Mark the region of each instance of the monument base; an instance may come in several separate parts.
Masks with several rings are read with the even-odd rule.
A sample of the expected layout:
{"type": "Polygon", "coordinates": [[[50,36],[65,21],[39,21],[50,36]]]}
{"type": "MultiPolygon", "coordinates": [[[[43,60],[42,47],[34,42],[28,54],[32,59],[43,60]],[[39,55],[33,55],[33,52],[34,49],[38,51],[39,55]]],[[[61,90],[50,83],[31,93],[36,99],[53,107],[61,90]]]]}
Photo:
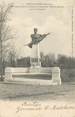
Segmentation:
{"type": "Polygon", "coordinates": [[[37,68],[31,67],[29,68],[6,68],[5,71],[5,82],[13,82],[18,81],[22,82],[26,84],[33,84],[48,85],[61,85],[60,71],[59,67],[54,67],[50,68],[52,67],[44,68],[40,67],[40,69],[36,67],[37,68]]]}
{"type": "Polygon", "coordinates": [[[40,51],[39,50],[39,44],[35,44],[37,45],[33,45],[32,50],[31,54],[32,52],[30,60],[31,68],[33,67],[36,68],[40,68],[41,66],[40,51]]]}
{"type": "Polygon", "coordinates": [[[41,62],[37,63],[38,62],[31,62],[31,67],[29,68],[41,68],[41,62]]]}

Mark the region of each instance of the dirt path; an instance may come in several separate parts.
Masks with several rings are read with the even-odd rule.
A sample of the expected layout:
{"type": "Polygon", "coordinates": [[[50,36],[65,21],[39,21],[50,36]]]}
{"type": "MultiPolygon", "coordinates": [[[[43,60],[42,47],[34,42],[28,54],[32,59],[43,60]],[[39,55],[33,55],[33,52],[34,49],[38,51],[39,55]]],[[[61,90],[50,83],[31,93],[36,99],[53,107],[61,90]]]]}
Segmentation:
{"type": "Polygon", "coordinates": [[[4,83],[0,83],[0,99],[4,99],[15,100],[22,100],[20,99],[24,100],[22,99],[26,100],[24,99],[28,100],[26,99],[31,100],[60,100],[71,101],[75,101],[75,83],[64,83],[60,86],[46,86],[34,85],[30,85],[15,83],[6,83],[8,84],[4,83]]]}

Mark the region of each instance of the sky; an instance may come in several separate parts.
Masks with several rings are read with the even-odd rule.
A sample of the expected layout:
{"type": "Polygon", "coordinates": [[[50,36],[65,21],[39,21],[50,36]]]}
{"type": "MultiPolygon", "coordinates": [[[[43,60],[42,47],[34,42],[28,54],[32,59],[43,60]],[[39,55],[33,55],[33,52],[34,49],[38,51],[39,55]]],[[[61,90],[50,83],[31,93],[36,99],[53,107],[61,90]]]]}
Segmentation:
{"type": "MultiPolygon", "coordinates": [[[[40,51],[43,52],[45,53],[43,54],[54,53],[56,55],[60,54],[64,54],[70,56],[71,56],[71,54],[72,48],[71,50],[72,44],[71,45],[72,39],[72,11],[71,7],[58,8],[54,7],[49,7],[43,10],[32,10],[28,7],[13,7],[10,14],[9,15],[10,20],[8,21],[8,25],[10,26],[12,30],[16,35],[12,43],[12,45],[13,43],[16,50],[16,51],[20,57],[29,56],[31,55],[31,49],[23,45],[30,42],[31,40],[31,39],[30,35],[34,33],[33,32],[34,27],[38,28],[38,33],[40,34],[49,33],[47,32],[52,33],[44,39],[40,44],[40,51]]],[[[19,6],[28,5],[26,4],[31,2],[30,1],[22,0],[24,1],[16,0],[5,0],[4,3],[7,4],[13,2],[14,4],[14,6],[19,6]]],[[[63,0],[60,0],[61,2],[54,0],[49,2],[49,0],[45,1],[45,0],[41,3],[47,3],[47,1],[51,4],[55,5],[55,3],[60,6],[62,5],[66,6],[66,4],[71,5],[72,5],[72,0],[69,0],[67,4],[67,1],[63,2],[63,0]]],[[[0,1],[1,4],[3,2],[1,1],[0,1]]],[[[37,0],[36,2],[38,2],[37,0]]],[[[75,16],[75,13],[74,14],[75,16]]]]}

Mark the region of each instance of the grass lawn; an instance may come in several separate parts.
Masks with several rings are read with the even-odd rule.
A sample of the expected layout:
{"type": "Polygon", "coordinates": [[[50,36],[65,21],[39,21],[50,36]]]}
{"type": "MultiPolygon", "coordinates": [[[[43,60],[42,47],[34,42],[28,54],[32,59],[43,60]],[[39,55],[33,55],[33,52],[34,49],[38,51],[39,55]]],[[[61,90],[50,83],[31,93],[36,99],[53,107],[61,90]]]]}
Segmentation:
{"type": "Polygon", "coordinates": [[[16,83],[4,83],[0,82],[0,99],[5,100],[41,100],[39,101],[43,100],[41,101],[49,100],[68,101],[75,101],[75,82],[67,83],[62,83],[62,85],[60,86],[51,86],[37,85],[33,84],[35,85],[31,85],[16,83]]]}

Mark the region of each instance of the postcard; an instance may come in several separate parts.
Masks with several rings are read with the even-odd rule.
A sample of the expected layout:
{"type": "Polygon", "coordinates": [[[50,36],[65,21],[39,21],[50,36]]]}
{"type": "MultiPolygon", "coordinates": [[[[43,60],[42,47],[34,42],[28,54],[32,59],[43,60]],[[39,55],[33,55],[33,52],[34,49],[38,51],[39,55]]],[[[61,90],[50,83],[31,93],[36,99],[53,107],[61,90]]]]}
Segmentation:
{"type": "Polygon", "coordinates": [[[72,0],[35,0],[37,1],[31,0],[6,0],[2,1],[2,0],[0,2],[0,117],[56,117],[75,117],[75,10],[74,1],[72,0]]]}

